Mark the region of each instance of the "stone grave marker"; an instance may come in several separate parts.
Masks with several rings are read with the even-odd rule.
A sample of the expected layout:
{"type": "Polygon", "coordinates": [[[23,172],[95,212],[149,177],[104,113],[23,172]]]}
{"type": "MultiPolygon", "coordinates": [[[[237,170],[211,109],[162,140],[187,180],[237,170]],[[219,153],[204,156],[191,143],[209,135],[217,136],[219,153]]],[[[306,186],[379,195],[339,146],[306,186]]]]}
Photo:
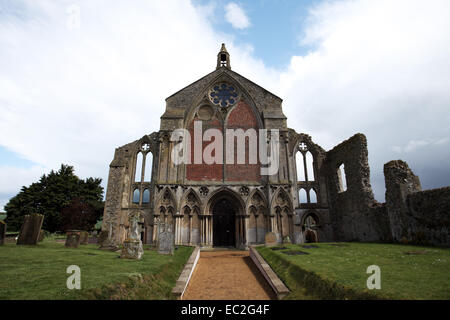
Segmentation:
{"type": "Polygon", "coordinates": [[[143,247],[142,242],[140,238],[140,225],[139,227],[140,216],[139,212],[130,214],[129,219],[129,228],[130,232],[129,236],[123,243],[122,253],[120,257],[130,259],[141,259],[143,254],[143,247]]]}
{"type": "Polygon", "coordinates": [[[273,232],[267,232],[265,235],[265,245],[268,246],[273,246],[278,244],[277,242],[277,238],[275,233],[273,232]]]}
{"type": "Polygon", "coordinates": [[[39,214],[32,214],[30,215],[25,215],[24,222],[21,227],[17,241],[17,245],[36,245],[38,241],[44,217],[43,215],[39,214]]]}
{"type": "Polygon", "coordinates": [[[87,245],[89,240],[89,233],[86,231],[80,231],[80,244],[83,245],[87,245]]]}
{"type": "Polygon", "coordinates": [[[173,255],[174,251],[174,234],[171,227],[163,223],[160,223],[158,227],[158,253],[163,254],[169,254],[173,255]]]}
{"type": "Polygon", "coordinates": [[[101,246],[102,246],[104,242],[108,237],[108,231],[100,231],[100,232],[97,238],[97,243],[101,246]]]}
{"type": "Polygon", "coordinates": [[[5,222],[1,220],[0,221],[0,245],[3,245],[5,243],[6,235],[6,226],[7,226],[5,222]]]}
{"type": "Polygon", "coordinates": [[[75,230],[69,230],[68,232],[67,230],[67,235],[65,245],[65,247],[70,248],[78,248],[78,247],[80,243],[80,239],[81,231],[75,230]]]}
{"type": "Polygon", "coordinates": [[[45,237],[45,231],[41,229],[39,235],[38,242],[42,242],[45,237]]]}

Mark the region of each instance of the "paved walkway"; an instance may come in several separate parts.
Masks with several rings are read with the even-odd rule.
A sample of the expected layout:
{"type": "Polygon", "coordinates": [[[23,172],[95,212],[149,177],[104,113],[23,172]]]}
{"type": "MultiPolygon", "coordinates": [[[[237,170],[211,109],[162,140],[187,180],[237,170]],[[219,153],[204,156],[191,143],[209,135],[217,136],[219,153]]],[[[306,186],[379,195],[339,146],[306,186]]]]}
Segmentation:
{"type": "Polygon", "coordinates": [[[242,251],[223,250],[219,251],[201,251],[200,258],[182,300],[227,300],[231,299],[236,300],[261,300],[276,299],[275,294],[269,285],[265,280],[249,256],[249,251],[242,251]]]}

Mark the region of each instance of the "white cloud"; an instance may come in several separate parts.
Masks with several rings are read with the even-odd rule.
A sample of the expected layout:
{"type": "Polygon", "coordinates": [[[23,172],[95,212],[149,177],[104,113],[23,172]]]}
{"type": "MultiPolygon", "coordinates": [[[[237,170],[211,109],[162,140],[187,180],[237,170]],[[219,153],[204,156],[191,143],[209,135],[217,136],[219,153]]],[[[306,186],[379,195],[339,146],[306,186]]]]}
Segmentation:
{"type": "MultiPolygon", "coordinates": [[[[324,2],[312,10],[300,41],[314,48],[306,56],[293,56],[286,70],[269,69],[256,57],[250,45],[235,46],[230,36],[214,30],[210,21],[211,7],[195,7],[188,1],[178,0],[169,2],[135,1],[132,6],[124,2],[96,1],[70,1],[66,5],[52,1],[18,1],[13,3],[21,9],[0,11],[0,133],[0,145],[43,167],[56,169],[63,163],[74,165],[79,177],[92,176],[106,178],[115,147],[125,144],[159,129],[159,118],[163,111],[165,98],[214,69],[216,55],[223,41],[231,55],[233,69],[284,99],[283,106],[290,127],[310,135],[327,150],[357,132],[366,133],[368,140],[372,179],[377,197],[382,200],[384,189],[382,165],[401,154],[417,175],[431,175],[432,185],[449,184],[450,176],[436,173],[448,170],[449,149],[446,145],[450,130],[450,4],[447,0],[422,1],[418,0],[378,1],[367,0],[324,2]],[[68,28],[68,7],[74,3],[80,6],[80,23],[78,28],[68,28]],[[418,141],[432,141],[425,155],[417,146],[418,141]]],[[[22,172],[16,177],[12,168],[0,167],[0,192],[12,194],[42,175],[38,169],[22,172]]]]}
{"type": "Polygon", "coordinates": [[[225,17],[228,22],[236,29],[245,29],[249,27],[250,25],[250,21],[244,11],[238,4],[231,2],[225,6],[225,17]]]}
{"type": "MultiPolygon", "coordinates": [[[[382,173],[384,163],[399,156],[395,151],[408,151],[402,155],[416,173],[423,176],[438,168],[448,170],[448,164],[440,163],[439,159],[450,158],[450,150],[442,144],[432,144],[427,153],[419,153],[424,143],[449,137],[450,73],[450,2],[445,0],[422,1],[418,0],[377,1],[367,0],[351,1],[325,1],[311,10],[301,41],[313,48],[308,55],[292,57],[289,68],[281,74],[280,91],[284,101],[284,109],[291,127],[310,134],[320,144],[328,149],[357,132],[367,134],[372,177],[377,197],[382,200],[384,192],[384,185],[382,173]],[[405,146],[393,150],[392,146],[405,146]]],[[[435,180],[435,184],[450,184],[450,175],[435,180]]]]}
{"type": "Polygon", "coordinates": [[[45,173],[49,173],[50,170],[39,166],[33,166],[29,168],[19,168],[12,166],[0,166],[0,211],[2,211],[4,206],[9,200],[13,196],[24,186],[28,186],[32,183],[38,181],[41,176],[45,173]]]}
{"type": "MultiPolygon", "coordinates": [[[[208,8],[195,7],[188,1],[135,1],[132,6],[125,2],[94,1],[72,1],[67,3],[50,1],[20,1],[12,3],[19,8],[4,7],[0,12],[0,103],[0,144],[20,156],[42,166],[57,169],[61,163],[73,165],[80,177],[94,176],[103,178],[105,184],[115,148],[140,138],[145,134],[159,130],[160,117],[165,109],[165,98],[215,69],[216,56],[222,42],[226,42],[228,48],[233,54],[234,66],[243,65],[247,76],[265,80],[263,63],[253,58],[250,47],[235,47],[227,36],[214,31],[207,15],[212,13],[208,8]],[[80,8],[79,25],[73,23],[73,4],[80,8]]],[[[16,183],[0,179],[0,187],[10,185],[10,196],[14,195],[25,181],[18,178],[16,183]]],[[[36,176],[30,173],[30,183],[36,176]]],[[[1,172],[10,169],[0,167],[1,172]]]]}

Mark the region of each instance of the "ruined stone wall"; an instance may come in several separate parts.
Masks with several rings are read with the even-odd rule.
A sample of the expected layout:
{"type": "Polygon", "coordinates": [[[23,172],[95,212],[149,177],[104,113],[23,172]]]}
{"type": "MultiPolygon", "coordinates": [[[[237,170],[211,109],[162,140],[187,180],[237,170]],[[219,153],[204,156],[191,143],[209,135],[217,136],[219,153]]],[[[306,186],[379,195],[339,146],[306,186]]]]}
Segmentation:
{"type": "Polygon", "coordinates": [[[363,134],[357,134],[340,144],[326,154],[326,159],[324,165],[324,173],[326,177],[330,210],[330,217],[333,227],[334,238],[338,241],[385,241],[390,239],[390,233],[386,207],[375,200],[373,194],[370,183],[370,170],[368,162],[367,140],[363,134]],[[341,178],[338,169],[344,163],[347,190],[343,192],[340,180],[341,178]]]}
{"type": "Polygon", "coordinates": [[[432,190],[421,191],[420,179],[412,172],[407,163],[400,160],[396,160],[385,164],[384,169],[386,189],[386,202],[392,236],[394,241],[399,241],[407,243],[430,245],[450,246],[449,225],[450,227],[450,187],[432,190]]]}

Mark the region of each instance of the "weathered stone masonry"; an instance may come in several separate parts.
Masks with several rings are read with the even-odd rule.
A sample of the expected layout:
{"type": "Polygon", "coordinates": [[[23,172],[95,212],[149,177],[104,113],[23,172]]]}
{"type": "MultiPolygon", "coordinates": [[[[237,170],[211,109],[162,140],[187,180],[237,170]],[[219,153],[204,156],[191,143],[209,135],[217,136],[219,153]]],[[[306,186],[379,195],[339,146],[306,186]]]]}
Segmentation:
{"type": "MultiPolygon", "coordinates": [[[[111,235],[116,244],[123,243],[129,232],[128,217],[137,212],[141,213],[142,239],[146,244],[156,244],[159,221],[173,226],[176,244],[208,246],[221,245],[245,248],[253,244],[264,243],[266,232],[274,232],[279,242],[288,239],[296,243],[315,241],[407,241],[449,246],[448,236],[450,188],[427,191],[420,191],[420,183],[404,162],[396,161],[385,165],[386,187],[386,203],[378,203],[374,198],[370,183],[370,175],[366,137],[362,134],[358,134],[327,152],[312,141],[310,136],[288,128],[282,109],[282,100],[246,78],[231,70],[229,54],[223,45],[218,55],[217,69],[166,99],[166,109],[161,118],[160,130],[117,149],[110,166],[102,231],[111,235]],[[214,128],[222,132],[228,129],[278,129],[280,134],[279,169],[275,175],[265,176],[260,174],[261,163],[248,164],[248,143],[246,147],[246,164],[189,164],[175,165],[170,157],[177,141],[170,141],[171,133],[181,127],[193,133],[194,121],[200,121],[203,129],[214,128]]],[[[210,143],[205,141],[201,147],[203,151],[210,143]]]]}

